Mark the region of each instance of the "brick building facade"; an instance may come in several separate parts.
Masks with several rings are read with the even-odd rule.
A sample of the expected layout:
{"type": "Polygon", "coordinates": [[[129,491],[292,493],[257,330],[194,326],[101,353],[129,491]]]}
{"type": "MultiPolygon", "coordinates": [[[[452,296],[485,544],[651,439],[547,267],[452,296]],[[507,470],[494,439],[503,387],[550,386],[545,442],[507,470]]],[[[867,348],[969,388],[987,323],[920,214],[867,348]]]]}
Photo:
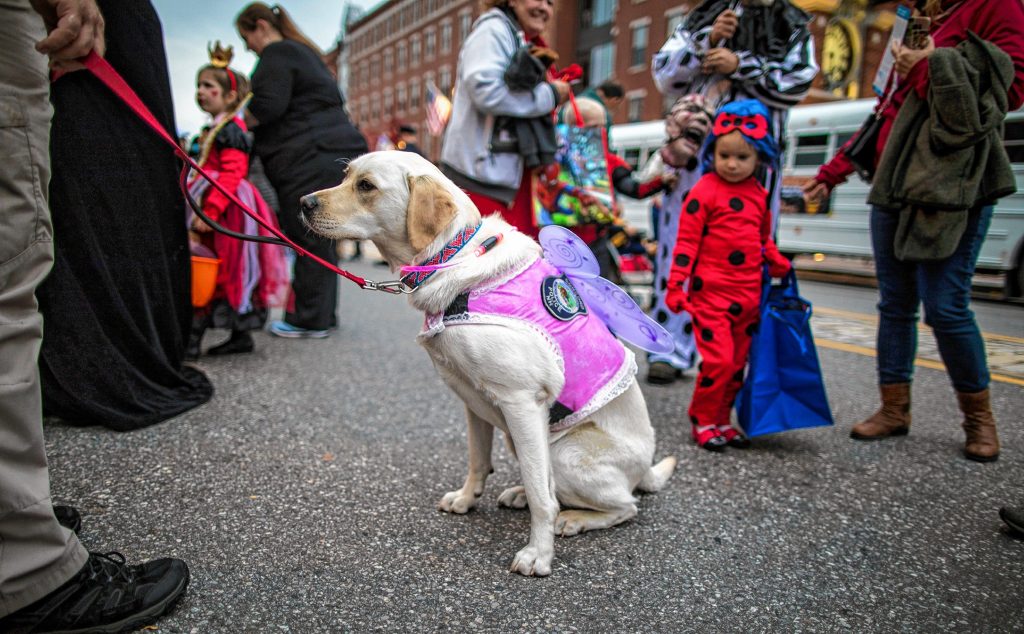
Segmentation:
{"type": "MultiPolygon", "coordinates": [[[[477,0],[389,0],[346,26],[347,101],[350,114],[374,147],[379,136],[393,131],[401,122],[417,127],[421,146],[429,157],[437,159],[441,138],[428,135],[424,107],[426,88],[432,83],[449,96],[453,87],[459,50],[481,9],[477,0]]],[[[667,105],[651,79],[650,59],[697,0],[559,0],[547,39],[560,56],[559,66],[577,61],[585,70],[584,82],[594,85],[607,78],[620,82],[626,91],[626,102],[614,114],[615,123],[660,119],[667,105]]],[[[792,0],[813,15],[810,27],[815,37],[818,59],[823,69],[807,102],[871,96],[871,79],[881,57],[892,23],[894,2],[884,2],[868,8],[866,0],[792,0]]]]}

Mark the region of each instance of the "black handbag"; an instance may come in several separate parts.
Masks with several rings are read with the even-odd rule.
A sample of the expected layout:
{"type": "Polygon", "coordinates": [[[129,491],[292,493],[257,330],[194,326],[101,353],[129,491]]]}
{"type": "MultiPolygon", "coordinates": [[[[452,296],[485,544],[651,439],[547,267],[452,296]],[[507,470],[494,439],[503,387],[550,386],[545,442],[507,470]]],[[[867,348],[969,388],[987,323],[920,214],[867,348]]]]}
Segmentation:
{"type": "Polygon", "coordinates": [[[884,119],[875,111],[868,117],[843,150],[850,162],[862,179],[869,183],[872,181],[875,172],[877,153],[877,145],[884,119]]]}

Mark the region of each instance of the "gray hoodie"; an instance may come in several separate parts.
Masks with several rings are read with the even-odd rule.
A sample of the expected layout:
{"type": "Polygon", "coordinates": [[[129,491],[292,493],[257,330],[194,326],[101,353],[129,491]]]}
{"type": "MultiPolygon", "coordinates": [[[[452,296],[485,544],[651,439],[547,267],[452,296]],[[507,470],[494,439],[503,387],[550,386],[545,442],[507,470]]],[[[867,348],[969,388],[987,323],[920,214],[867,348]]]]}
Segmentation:
{"type": "Polygon", "coordinates": [[[490,146],[495,117],[504,115],[521,118],[534,118],[554,111],[558,97],[553,86],[546,82],[539,84],[530,91],[510,91],[502,76],[517,49],[526,43],[518,26],[501,9],[491,9],[478,18],[460,51],[451,117],[444,136],[440,158],[442,171],[464,189],[510,203],[514,198],[523,176],[523,158],[515,153],[491,153],[490,146]]]}

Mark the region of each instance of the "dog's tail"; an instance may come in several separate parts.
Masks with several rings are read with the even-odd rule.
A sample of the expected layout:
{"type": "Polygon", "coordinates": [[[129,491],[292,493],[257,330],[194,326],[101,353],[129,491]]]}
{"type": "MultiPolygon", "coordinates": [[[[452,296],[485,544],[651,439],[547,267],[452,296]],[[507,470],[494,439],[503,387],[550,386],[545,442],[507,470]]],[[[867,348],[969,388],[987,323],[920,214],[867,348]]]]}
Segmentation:
{"type": "Polygon", "coordinates": [[[673,456],[668,456],[651,467],[638,485],[638,489],[644,492],[651,493],[657,492],[662,488],[672,475],[677,464],[677,459],[673,456]]]}

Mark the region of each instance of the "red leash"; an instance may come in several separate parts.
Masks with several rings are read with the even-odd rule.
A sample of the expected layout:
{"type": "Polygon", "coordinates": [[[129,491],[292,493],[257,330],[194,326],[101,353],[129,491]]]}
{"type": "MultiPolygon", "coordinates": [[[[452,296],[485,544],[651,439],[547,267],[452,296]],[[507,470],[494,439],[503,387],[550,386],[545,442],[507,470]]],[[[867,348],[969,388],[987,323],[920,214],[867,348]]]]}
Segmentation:
{"type": "Polygon", "coordinates": [[[216,180],[212,178],[190,157],[181,149],[175,139],[171,137],[124,79],[102,58],[93,51],[79,61],[132,110],[141,119],[167,143],[174,149],[176,155],[185,162],[181,179],[183,192],[190,205],[210,226],[223,233],[239,239],[260,242],[267,242],[292,248],[299,256],[306,256],[335,273],[353,281],[363,289],[380,290],[392,293],[402,292],[400,287],[391,282],[376,283],[348,272],[307,251],[287,237],[277,228],[271,225],[250,209],[216,180]],[[237,233],[223,228],[203,214],[189,194],[187,188],[187,179],[190,167],[195,170],[262,227],[275,236],[274,238],[237,233]]]}

